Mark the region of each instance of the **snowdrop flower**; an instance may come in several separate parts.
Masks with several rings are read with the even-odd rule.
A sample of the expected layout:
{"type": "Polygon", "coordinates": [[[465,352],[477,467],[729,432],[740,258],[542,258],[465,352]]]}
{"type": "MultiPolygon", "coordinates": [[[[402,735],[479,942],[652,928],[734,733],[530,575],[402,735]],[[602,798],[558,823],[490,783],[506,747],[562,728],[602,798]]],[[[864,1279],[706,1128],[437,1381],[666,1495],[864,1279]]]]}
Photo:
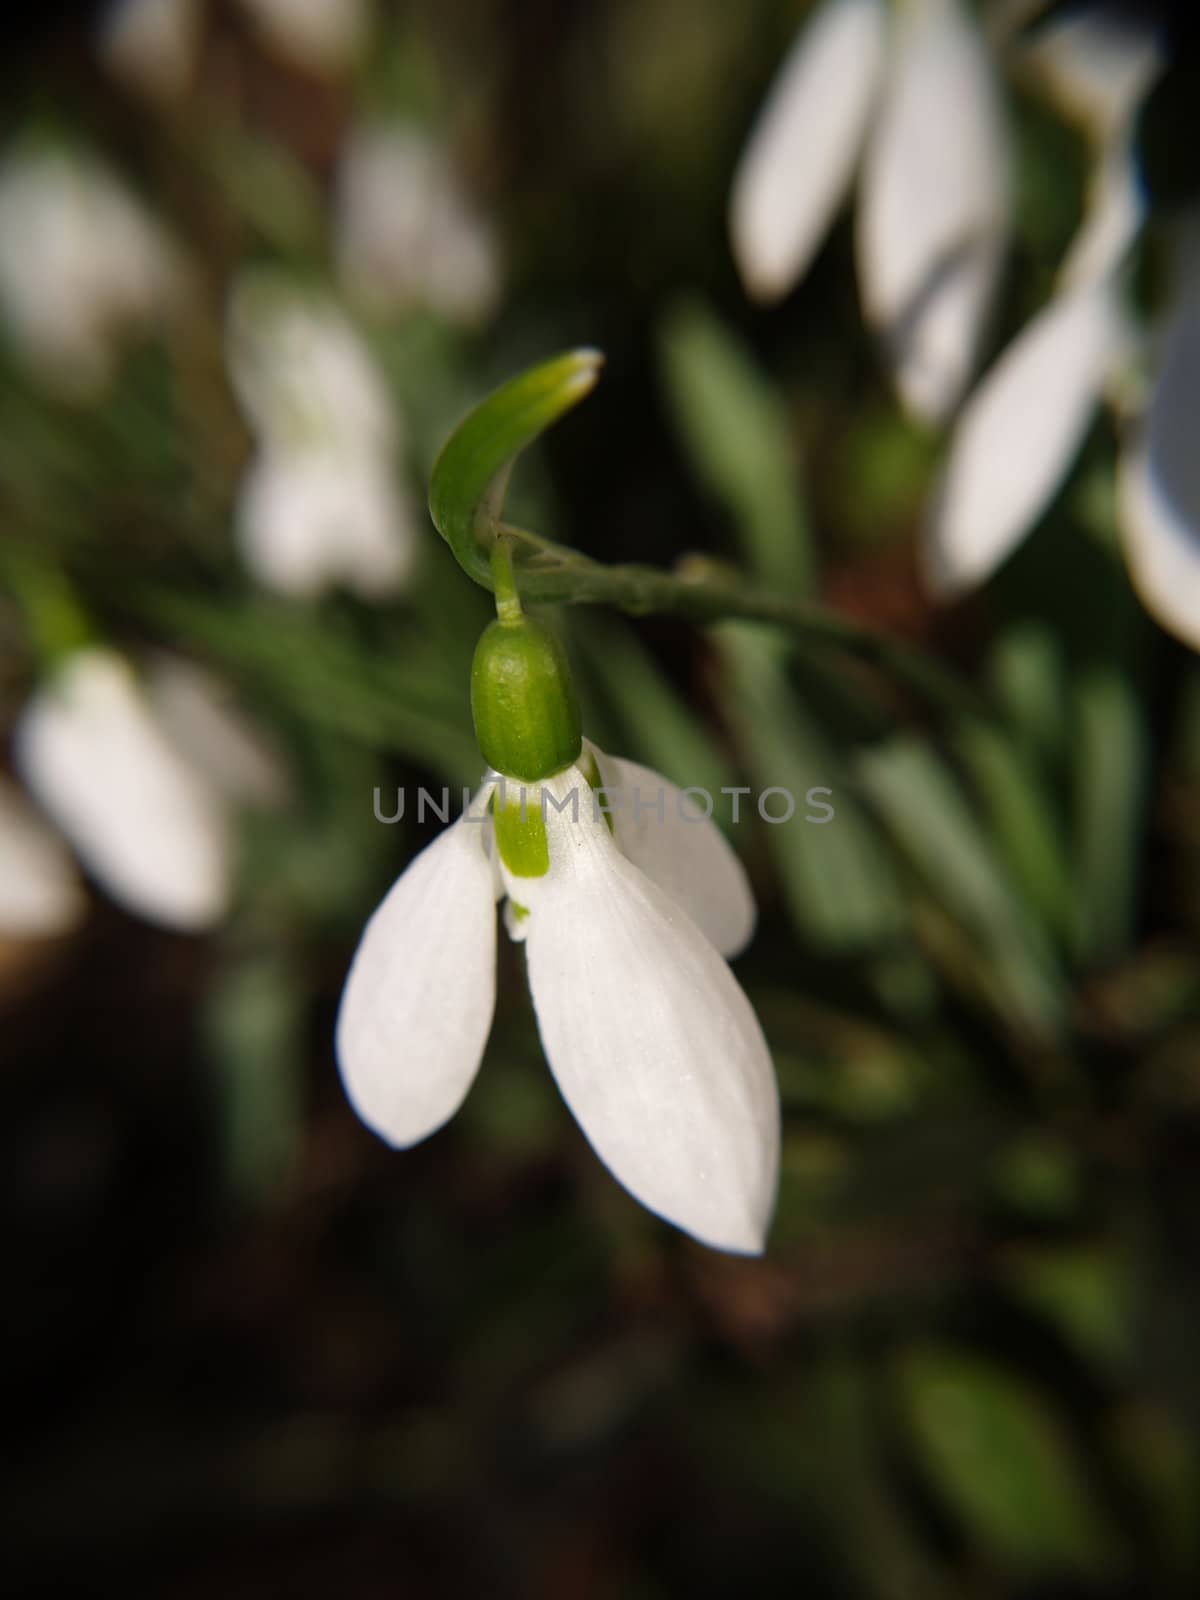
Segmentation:
{"type": "Polygon", "coordinates": [[[147,326],[166,311],[178,287],[178,262],[162,231],[132,195],[94,157],[46,148],[11,151],[0,163],[0,311],[15,346],[45,381],[74,396],[93,396],[111,377],[121,336],[147,326]]]}
{"type": "Polygon", "coordinates": [[[423,306],[451,321],[471,325],[483,321],[494,309],[500,294],[500,267],[493,232],[464,191],[443,145],[415,127],[396,124],[360,128],[345,144],[337,179],[336,236],[339,270],[347,291],[375,312],[395,312],[423,306]]]}
{"type": "Polygon", "coordinates": [[[193,663],[161,652],[147,661],[141,683],[154,717],[174,747],[226,800],[252,809],[275,810],[285,805],[292,796],[292,784],[280,753],[260,727],[250,724],[223,683],[193,663]]]}
{"type": "Polygon", "coordinates": [[[924,532],[923,560],[927,579],[936,593],[948,599],[983,581],[1011,553],[1046,507],[1077,454],[1111,375],[1128,349],[1131,336],[1121,294],[1119,271],[1141,223],[1141,203],[1129,148],[1122,143],[1108,155],[1095,176],[1091,204],[1059,275],[1057,292],[999,357],[962,410],[924,532]]]}
{"type": "Polygon", "coordinates": [[[229,314],[228,361],[233,386],[261,446],[243,481],[237,508],[237,528],[244,560],[261,583],[289,596],[309,597],[339,581],[372,599],[396,592],[406,580],[413,558],[416,530],[393,473],[399,425],[384,383],[352,325],[330,300],[297,289],[271,273],[248,273],[234,287],[229,314]]]}
{"type": "Polygon", "coordinates": [[[249,761],[245,751],[254,738],[217,699],[208,679],[179,664],[154,669],[143,684],[122,657],[102,647],[74,650],[34,692],[20,714],[13,739],[16,767],[27,787],[74,848],[94,879],[119,905],[151,921],[182,931],[200,931],[220,920],[231,900],[234,844],[232,802],[266,803],[264,788],[278,794],[278,777],[268,785],[263,773],[273,758],[261,752],[249,761]]]}
{"type": "MultiPolygon", "coordinates": [[[[934,591],[951,598],[987,578],[1034,526],[1066,476],[1106,390],[1124,404],[1127,367],[1137,342],[1124,304],[1122,270],[1144,220],[1144,200],[1133,164],[1130,133],[1138,104],[1161,63],[1153,35],[1143,34],[1121,52],[1111,36],[1116,24],[1103,17],[1072,18],[1051,30],[1053,45],[1041,45],[1069,93],[1061,95],[1096,141],[1095,165],[1085,218],[1060,271],[1056,293],[1003,353],[970,400],[959,421],[925,532],[925,567],[934,591]],[[1120,64],[1105,76],[1104,62],[1120,64]]],[[[1127,565],[1144,604],[1168,630],[1200,649],[1200,488],[1190,434],[1200,397],[1200,254],[1195,217],[1177,226],[1174,283],[1154,354],[1150,399],[1141,418],[1128,426],[1118,457],[1118,511],[1127,565]]]]}
{"type": "Polygon", "coordinates": [[[1194,215],[1180,223],[1181,234],[1176,243],[1176,286],[1158,342],[1157,369],[1148,407],[1123,444],[1118,463],[1118,507],[1127,566],[1143,604],[1163,627],[1200,652],[1200,461],[1196,447],[1196,419],[1200,411],[1200,216],[1194,215]]]}
{"type": "Polygon", "coordinates": [[[337,1025],[337,1051],[345,1090],[360,1117],[393,1146],[408,1147],[438,1129],[460,1106],[481,1063],[495,1004],[496,898],[506,896],[505,927],[523,946],[542,1045],[564,1098],[601,1160],[640,1202],[711,1247],[743,1253],[761,1252],[774,1203],[779,1143],[778,1097],[767,1047],[750,1004],[723,959],[740,948],[753,929],[754,907],[740,864],[714,825],[698,813],[683,821],[681,793],[654,772],[609,757],[583,740],[561,646],[539,625],[523,620],[494,622],[479,643],[472,675],[472,703],[481,750],[494,771],[465,814],[410,864],[369,921],[347,979],[337,1025]],[[597,796],[614,809],[606,821],[597,796]]]}
{"type": "Polygon", "coordinates": [[[201,20],[198,0],[115,0],[103,15],[98,43],[101,60],[114,77],[128,88],[158,102],[169,103],[187,90],[193,74],[201,20]]]}
{"type": "Polygon", "coordinates": [[[915,418],[938,422],[954,408],[970,376],[1003,259],[1010,210],[1011,170],[1005,119],[990,54],[959,0],[902,0],[892,22],[883,0],[824,0],[785,62],[738,165],[731,196],[731,233],[735,257],[746,289],[762,301],[780,299],[807,270],[863,154],[857,223],[857,267],[864,311],[887,347],[901,401],[915,418]]]}
{"type": "Polygon", "coordinates": [[[240,0],[266,41],[282,57],[319,76],[337,76],[351,66],[362,51],[371,18],[367,0],[240,0]]]}
{"type": "Polygon", "coordinates": [[[57,835],[42,820],[14,785],[0,778],[0,937],[22,939],[54,936],[68,932],[81,921],[86,903],[71,857],[57,835]]]}

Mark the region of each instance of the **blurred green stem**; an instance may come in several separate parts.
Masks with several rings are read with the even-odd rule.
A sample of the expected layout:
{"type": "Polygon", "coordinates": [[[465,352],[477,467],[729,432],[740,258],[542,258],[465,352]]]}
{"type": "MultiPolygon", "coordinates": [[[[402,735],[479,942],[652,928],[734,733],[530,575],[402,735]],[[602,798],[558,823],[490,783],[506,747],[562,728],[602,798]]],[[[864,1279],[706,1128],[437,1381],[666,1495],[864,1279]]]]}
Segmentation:
{"type": "Polygon", "coordinates": [[[506,584],[511,577],[526,603],[604,604],[632,615],[664,612],[701,624],[731,619],[762,622],[789,629],[813,646],[846,648],[936,704],[955,710],[982,710],[979,696],[950,671],[916,648],[875,633],[847,619],[820,610],[784,592],[758,588],[714,562],[694,556],[673,573],[638,565],[607,565],[501,520],[502,502],[514,458],[593,390],[603,358],[591,349],[567,352],[518,375],[472,409],[456,428],[434,464],[430,487],[429,511],[467,576],[493,592],[497,583],[493,552],[503,542],[502,572],[506,584]]]}

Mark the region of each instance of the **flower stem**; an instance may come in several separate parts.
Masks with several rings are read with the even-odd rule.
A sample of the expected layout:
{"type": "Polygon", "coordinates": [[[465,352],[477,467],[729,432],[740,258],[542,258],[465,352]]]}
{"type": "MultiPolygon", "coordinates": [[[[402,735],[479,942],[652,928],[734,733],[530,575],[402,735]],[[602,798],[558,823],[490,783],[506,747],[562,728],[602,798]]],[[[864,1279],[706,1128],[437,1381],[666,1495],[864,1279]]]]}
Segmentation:
{"type": "Polygon", "coordinates": [[[513,542],[509,535],[501,532],[492,546],[490,554],[492,585],[498,619],[502,623],[516,623],[522,619],[523,612],[513,566],[513,542]]]}
{"type": "Polygon", "coordinates": [[[505,559],[527,602],[608,605],[631,615],[669,614],[700,624],[734,620],[763,622],[787,629],[804,646],[844,649],[945,710],[987,715],[988,709],[975,689],[932,656],[907,642],[876,632],[848,618],[744,581],[736,572],[706,558],[691,556],[673,572],[637,565],[606,565],[528,532],[501,523],[497,542],[510,545],[505,559]]]}

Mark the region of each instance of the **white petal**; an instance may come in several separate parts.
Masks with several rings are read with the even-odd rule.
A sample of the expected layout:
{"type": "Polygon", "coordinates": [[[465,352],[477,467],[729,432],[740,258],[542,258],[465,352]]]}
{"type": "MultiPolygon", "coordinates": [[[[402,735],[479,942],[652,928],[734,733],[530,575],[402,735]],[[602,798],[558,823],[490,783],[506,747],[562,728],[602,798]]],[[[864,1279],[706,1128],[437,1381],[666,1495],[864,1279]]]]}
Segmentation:
{"type": "Polygon", "coordinates": [[[1119,138],[1103,150],[1090,179],[1083,220],[1070,246],[1058,276],[1059,292],[1086,286],[1112,274],[1119,268],[1137,236],[1145,216],[1145,200],[1129,141],[1119,138]]]}
{"type": "Polygon", "coordinates": [[[278,753],[264,734],[243,715],[224,686],[202,669],[175,656],[159,655],[148,666],[145,689],[161,727],[186,760],[201,771],[212,785],[232,800],[267,809],[280,807],[290,795],[290,781],[278,753]]]}
{"type": "Polygon", "coordinates": [[[775,81],[739,162],[731,194],[732,248],[747,292],[762,300],[780,299],[805,272],[850,182],[880,79],[886,36],[886,12],[878,0],[827,0],[796,40],[775,81]]]}
{"type": "Polygon", "coordinates": [[[366,36],[369,18],[367,0],[240,0],[244,9],[250,13],[264,37],[281,56],[314,73],[335,75],[347,69],[361,50],[366,36]]]}
{"type": "Polygon", "coordinates": [[[385,124],[359,129],[347,140],[338,173],[336,237],[339,271],[350,292],[377,311],[393,312],[426,305],[451,320],[470,324],[482,321],[494,308],[501,288],[498,252],[490,228],[466,194],[443,146],[420,129],[402,124],[385,124]]]}
{"type": "Polygon", "coordinates": [[[396,443],[399,421],[387,387],[369,349],[349,319],[331,298],[301,286],[280,270],[255,268],[242,271],[230,293],[226,334],[226,356],[232,382],[243,409],[264,443],[277,452],[382,451],[396,443]]]}
{"type": "Polygon", "coordinates": [[[179,287],[179,263],[164,234],[130,191],[101,164],[88,156],[57,149],[39,148],[11,152],[0,165],[0,308],[16,345],[44,379],[70,394],[87,397],[107,381],[120,335],[148,323],[163,310],[179,287]]]}
{"type": "Polygon", "coordinates": [[[1147,609],[1168,629],[1192,648],[1200,651],[1200,451],[1197,447],[1196,419],[1200,414],[1200,300],[1193,300],[1176,318],[1167,337],[1161,368],[1142,435],[1122,452],[1118,479],[1120,514],[1127,560],[1134,583],[1147,609]]]}
{"type": "Polygon", "coordinates": [[[623,853],[682,908],[725,958],[735,957],[751,939],[756,921],[755,903],[744,868],[718,826],[706,814],[707,807],[650,768],[608,755],[588,743],[608,794],[615,836],[623,853]]]}
{"type": "Polygon", "coordinates": [[[345,1090],[356,1112],[366,1124],[395,1147],[409,1146],[435,1131],[458,1110],[477,1072],[490,1028],[495,998],[496,919],[492,867],[485,849],[482,824],[460,819],[417,856],[392,888],[367,925],[346,981],[337,1022],[337,1055],[345,1090]]]}
{"type": "Polygon", "coordinates": [[[78,651],[29,699],[15,731],[15,759],[27,786],[73,845],[86,867],[112,897],[133,912],[170,927],[194,931],[209,926],[225,912],[230,893],[231,847],[227,813],[215,791],[181,758],[159,728],[126,662],[104,649],[78,651]]]}
{"type": "Polygon", "coordinates": [[[48,828],[13,785],[0,778],[0,936],[20,938],[47,937],[67,932],[81,921],[87,904],[71,858],[58,836],[48,828]]]}
{"type": "Polygon", "coordinates": [[[973,369],[983,324],[998,281],[1009,224],[1011,177],[1007,127],[991,60],[983,40],[956,0],[912,0],[900,15],[894,61],[889,69],[883,103],[869,141],[861,184],[857,244],[860,282],[865,313],[887,342],[901,399],[914,416],[939,421],[954,407],[973,369]]]}
{"type": "Polygon", "coordinates": [[[108,70],[128,87],[157,100],[168,102],[183,92],[189,84],[194,69],[200,17],[196,0],[114,0],[103,18],[99,40],[100,56],[108,70]]]}
{"type": "Polygon", "coordinates": [[[774,1204],[779,1154],[779,1102],[770,1057],[753,1009],[726,964],[685,912],[622,854],[605,823],[594,815],[589,788],[576,768],[543,785],[560,803],[574,787],[580,795],[578,821],[546,808],[551,870],[540,880],[509,880],[510,892],[530,906],[526,942],[529,977],[543,1046],[560,1090],[600,1158],[641,1203],[712,1247],[749,1254],[762,1251],[774,1204]]]}
{"type": "Polygon", "coordinates": [[[264,586],[291,597],[308,598],[340,582],[373,600],[398,592],[408,577],[414,553],[414,536],[409,514],[384,463],[369,455],[339,455],[326,452],[280,453],[261,451],[244,477],[237,509],[238,534],[245,563],[264,586]]]}
{"type": "Polygon", "coordinates": [[[1122,321],[1112,290],[1105,283],[1053,301],[1025,327],[987,374],[962,413],[927,526],[924,556],[927,578],[935,591],[949,597],[982,582],[1014,549],[1046,507],[1073,462],[1097,405],[1105,376],[1121,338],[1122,321]]]}

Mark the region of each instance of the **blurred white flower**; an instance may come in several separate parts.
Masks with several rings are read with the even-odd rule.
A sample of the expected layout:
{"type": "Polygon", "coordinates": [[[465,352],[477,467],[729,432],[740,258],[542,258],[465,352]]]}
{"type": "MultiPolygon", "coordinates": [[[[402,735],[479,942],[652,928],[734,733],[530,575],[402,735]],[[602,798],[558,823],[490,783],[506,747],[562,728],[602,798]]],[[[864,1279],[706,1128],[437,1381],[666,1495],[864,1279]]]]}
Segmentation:
{"type": "Polygon", "coordinates": [[[249,722],[226,687],[217,679],[190,661],[160,652],[148,661],[143,678],[144,690],[157,721],[176,749],[224,798],[253,809],[278,809],[291,798],[292,784],[282,757],[261,728],[249,722]]]}
{"type": "Polygon", "coordinates": [[[350,67],[361,53],[367,37],[371,16],[368,0],[239,0],[268,44],[282,57],[318,75],[335,76],[350,67]]]}
{"type": "Polygon", "coordinates": [[[187,90],[193,75],[201,20],[199,0],[114,0],[103,15],[97,44],[101,60],[115,78],[131,90],[163,103],[173,101],[187,90]]]}
{"type": "Polygon", "coordinates": [[[338,1061],[348,1096],[362,1120],[394,1146],[409,1146],[434,1132],[460,1107],[479,1068],[496,999],[496,895],[507,894],[506,927],[523,943],[542,1045],[561,1092],[600,1159],[641,1203],[711,1247],[743,1253],[761,1253],[774,1204],[779,1152],[779,1103],[769,1052],[750,1004],[721,955],[738,951],[752,932],[755,908],[742,869],[716,826],[697,812],[680,816],[681,792],[653,771],[610,758],[586,743],[579,763],[525,790],[527,808],[537,816],[543,794],[548,866],[540,877],[516,876],[500,861],[486,809],[495,775],[463,816],[410,864],[372,917],[356,953],[342,998],[337,1031],[338,1061]],[[612,804],[612,830],[595,806],[585,767],[593,761],[612,804]],[[635,790],[646,808],[638,821],[630,816],[635,790]]]}
{"type": "Polygon", "coordinates": [[[105,648],[89,647],[69,654],[34,692],[19,716],[14,735],[14,763],[27,788],[70,843],[93,878],[118,904],[150,921],[185,932],[211,927],[229,909],[233,873],[233,803],[273,805],[286,793],[286,780],[273,755],[228,705],[207,675],[176,661],[156,664],[143,682],[124,658],[105,648]]]}
{"type": "Polygon", "coordinates": [[[1176,287],[1156,343],[1155,380],[1149,403],[1142,417],[1128,430],[1118,464],[1118,506],[1126,559],[1134,585],[1143,603],[1163,627],[1200,652],[1200,451],[1197,447],[1197,419],[1200,415],[1200,247],[1200,214],[1181,222],[1181,237],[1176,240],[1176,287]]]}
{"type": "Polygon", "coordinates": [[[1144,220],[1144,206],[1131,151],[1132,127],[1138,104],[1162,64],[1152,32],[1133,36],[1104,14],[1057,23],[1037,44],[1069,93],[1058,94],[1094,140],[1094,168],[1085,216],[1059,273],[1056,293],[1005,350],[975,391],[960,417],[925,531],[924,565],[934,591],[950,598],[985,580],[1033,528],[1066,477],[1106,391],[1118,412],[1141,411],[1125,428],[1118,463],[1118,513],[1127,565],[1144,605],[1170,631],[1200,650],[1200,478],[1193,436],[1200,395],[1200,217],[1176,223],[1172,280],[1159,330],[1148,338],[1133,327],[1123,291],[1123,268],[1144,220]],[[1141,405],[1129,370],[1143,347],[1150,353],[1149,401],[1141,405]]]}
{"type": "Polygon", "coordinates": [[[346,291],[380,313],[424,307],[456,323],[477,324],[493,312],[500,295],[500,265],[493,231],[464,190],[444,146],[418,128],[397,124],[362,127],[350,136],[344,148],[337,179],[336,238],[339,269],[346,291]]]}
{"type": "Polygon", "coordinates": [[[17,767],[28,788],[70,841],[95,879],[118,903],[152,921],[183,930],[201,929],[217,921],[227,908],[231,884],[231,840],[228,814],[213,786],[180,756],[158,723],[129,665],[117,655],[103,649],[86,649],[70,655],[34,693],[18,719],[14,747],[17,767]]]}
{"type": "Polygon", "coordinates": [[[283,594],[307,599],[341,582],[367,599],[381,599],[400,590],[410,570],[413,536],[409,510],[400,499],[387,460],[362,451],[339,455],[336,451],[282,452],[263,450],[248,469],[239,494],[238,515],[242,551],[248,566],[265,586],[283,594]]]}
{"type": "Polygon", "coordinates": [[[394,473],[399,423],[383,381],[360,337],[332,301],[294,287],[274,274],[249,273],[238,282],[231,297],[227,349],[232,383],[261,447],[242,484],[237,511],[238,533],[245,562],[263,584],[292,596],[311,596],[339,582],[372,599],[396,592],[406,581],[416,548],[413,518],[394,473]]]}
{"type": "Polygon", "coordinates": [[[1091,203],[1059,275],[1058,292],[1006,348],[971,395],[958,421],[925,528],[923,563],[931,588],[949,598],[983,581],[1010,554],[1043,512],[1074,460],[1115,366],[1129,347],[1131,337],[1120,290],[1119,271],[1140,224],[1141,210],[1129,148],[1123,143],[1106,154],[1094,179],[1091,203]]]}
{"type": "Polygon", "coordinates": [[[55,936],[69,931],[81,921],[85,910],[85,899],[72,859],[56,833],[46,825],[15,786],[0,778],[0,937],[20,939],[55,936]]]}
{"type": "Polygon", "coordinates": [[[749,292],[764,301],[780,298],[802,277],[844,196],[861,153],[864,157],[857,222],[858,273],[864,312],[884,341],[902,402],[915,417],[938,422],[952,410],[970,376],[1003,259],[1011,204],[1011,160],[1004,112],[991,54],[959,0],[902,0],[894,21],[881,0],[826,0],[799,36],[752,131],[733,181],[730,231],[738,268],[749,292]]]}
{"type": "Polygon", "coordinates": [[[16,348],[46,381],[73,395],[92,396],[110,377],[122,337],[149,325],[163,314],[179,287],[179,263],[162,230],[141,205],[106,168],[88,154],[48,148],[13,150],[0,163],[0,311],[16,348]]]}

